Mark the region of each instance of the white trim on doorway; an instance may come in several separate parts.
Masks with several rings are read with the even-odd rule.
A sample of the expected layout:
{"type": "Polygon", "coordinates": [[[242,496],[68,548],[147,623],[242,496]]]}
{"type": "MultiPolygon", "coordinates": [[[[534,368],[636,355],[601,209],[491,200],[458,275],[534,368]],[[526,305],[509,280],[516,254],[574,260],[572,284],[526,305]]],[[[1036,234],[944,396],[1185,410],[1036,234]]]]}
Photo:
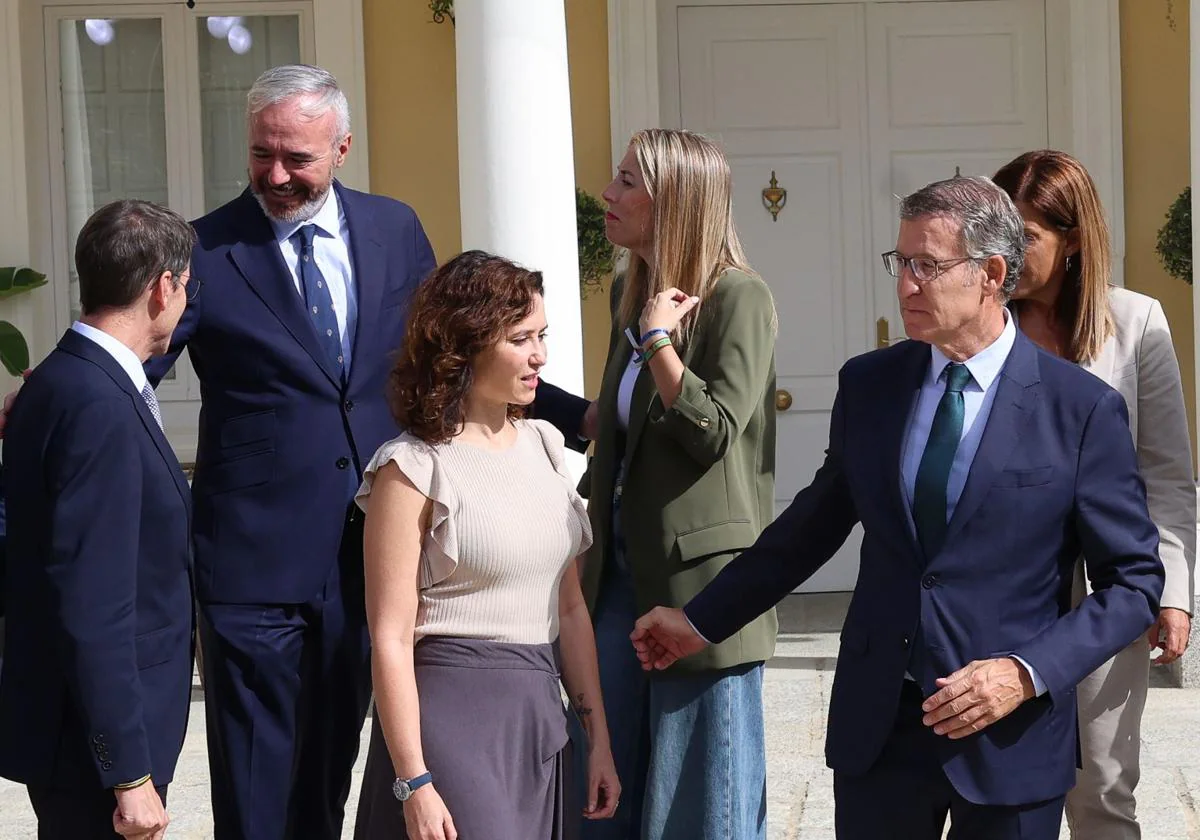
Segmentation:
{"type": "MultiPolygon", "coordinates": [[[[1092,174],[1108,212],[1113,234],[1114,281],[1122,286],[1125,249],[1118,0],[1046,0],[1046,44],[1067,47],[1047,50],[1049,145],[1077,155],[1092,174]]],[[[639,128],[660,126],[660,36],[672,28],[677,8],[687,6],[783,5],[813,3],[861,3],[879,0],[608,0],[611,133],[613,166],[622,158],[630,135],[639,128]]],[[[891,2],[913,2],[919,0],[887,0],[891,2]]],[[[1191,0],[1194,12],[1200,0],[1191,0]]]]}

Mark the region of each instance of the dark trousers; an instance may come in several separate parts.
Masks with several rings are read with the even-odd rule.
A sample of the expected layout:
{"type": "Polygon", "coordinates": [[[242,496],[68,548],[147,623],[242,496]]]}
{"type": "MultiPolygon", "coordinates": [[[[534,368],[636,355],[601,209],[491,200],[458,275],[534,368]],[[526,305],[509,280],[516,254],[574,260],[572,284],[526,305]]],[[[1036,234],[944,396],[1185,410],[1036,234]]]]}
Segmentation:
{"type": "MultiPolygon", "coordinates": [[[[112,790],[102,789],[83,791],[53,789],[45,786],[31,785],[26,789],[38,822],[38,840],[122,840],[114,829],[115,796],[112,790]]],[[[167,785],[155,787],[165,807],[167,798],[167,785]]]]}
{"type": "Polygon", "coordinates": [[[339,840],[360,735],[370,698],[370,654],[364,602],[362,568],[362,514],[354,508],[348,518],[339,559],[320,592],[306,603],[287,605],[202,604],[200,613],[203,638],[208,742],[215,840],[339,840]]]}
{"type": "Polygon", "coordinates": [[[902,691],[899,711],[891,736],[881,756],[867,773],[857,777],[835,772],[834,785],[837,840],[941,840],[948,815],[950,819],[949,840],[1058,840],[1065,797],[1060,796],[1046,801],[1019,806],[988,806],[972,804],[959,795],[946,777],[938,760],[935,739],[940,737],[921,723],[923,695],[917,684],[906,680],[902,691]]]}

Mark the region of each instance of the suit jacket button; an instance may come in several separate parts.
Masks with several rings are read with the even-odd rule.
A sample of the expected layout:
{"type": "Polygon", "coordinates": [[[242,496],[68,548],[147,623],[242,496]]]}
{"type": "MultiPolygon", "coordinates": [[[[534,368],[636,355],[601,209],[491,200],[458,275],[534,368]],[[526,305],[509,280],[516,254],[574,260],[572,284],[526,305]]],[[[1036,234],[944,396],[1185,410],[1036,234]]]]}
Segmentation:
{"type": "Polygon", "coordinates": [[[908,649],[910,645],[910,640],[908,636],[904,636],[902,640],[903,645],[904,649],[908,649]]]}
{"type": "Polygon", "coordinates": [[[101,765],[102,770],[107,771],[111,770],[114,764],[110,761],[103,761],[101,765]]]}
{"type": "Polygon", "coordinates": [[[350,412],[354,409],[355,403],[351,400],[347,399],[344,403],[344,408],[346,412],[350,412]]]}
{"type": "Polygon", "coordinates": [[[344,470],[348,467],[350,462],[348,458],[343,456],[336,461],[335,466],[340,470],[344,470]]]}
{"type": "Polygon", "coordinates": [[[924,576],[921,582],[924,589],[932,589],[937,583],[938,577],[932,573],[928,575],[924,576]]]}
{"type": "Polygon", "coordinates": [[[92,739],[92,743],[96,745],[100,745],[100,744],[104,743],[104,739],[102,735],[95,735],[92,739]]]}

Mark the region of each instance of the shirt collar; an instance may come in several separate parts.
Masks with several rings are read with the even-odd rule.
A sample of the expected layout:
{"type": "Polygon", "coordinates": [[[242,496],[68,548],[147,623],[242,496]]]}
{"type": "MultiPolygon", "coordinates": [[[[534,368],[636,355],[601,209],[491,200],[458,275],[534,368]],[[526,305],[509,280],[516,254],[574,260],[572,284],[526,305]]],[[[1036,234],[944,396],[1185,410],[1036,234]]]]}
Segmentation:
{"type": "MultiPolygon", "coordinates": [[[[990,345],[964,362],[970,373],[974,384],[982,391],[987,391],[1002,369],[1015,342],[1016,330],[1014,320],[1006,308],[1004,308],[1005,325],[999,337],[990,345]]],[[[927,382],[933,384],[939,381],[947,365],[952,361],[936,346],[931,345],[931,362],[927,382]]],[[[970,383],[966,387],[972,387],[970,383]]]]}
{"type": "Polygon", "coordinates": [[[340,204],[335,188],[331,186],[320,209],[311,218],[292,222],[280,222],[274,219],[269,219],[277,241],[281,243],[286,241],[298,231],[304,225],[310,223],[317,227],[318,231],[330,236],[337,236],[340,230],[340,223],[341,215],[340,204]]]}
{"type": "Polygon", "coordinates": [[[125,371],[129,376],[136,390],[140,393],[147,383],[147,379],[142,362],[133,350],[119,340],[105,332],[82,322],[76,320],[71,326],[72,330],[97,344],[109,354],[125,371]]]}

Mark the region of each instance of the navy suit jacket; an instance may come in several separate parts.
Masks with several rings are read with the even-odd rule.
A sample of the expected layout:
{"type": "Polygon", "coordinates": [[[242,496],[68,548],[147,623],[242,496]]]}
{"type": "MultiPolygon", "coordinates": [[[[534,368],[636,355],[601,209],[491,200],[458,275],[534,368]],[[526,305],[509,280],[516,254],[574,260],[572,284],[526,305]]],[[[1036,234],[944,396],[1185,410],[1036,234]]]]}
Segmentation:
{"type": "Polygon", "coordinates": [[[432,250],[413,209],[393,199],[350,190],[334,182],[348,226],[358,304],[358,320],[349,378],[345,385],[324,352],[280,252],[271,225],[249,191],[194,223],[199,239],[192,258],[192,271],[202,284],[173,337],[171,354],[146,366],[156,384],[185,345],[201,384],[202,404],[193,488],[197,588],[201,603],[303,603],[316,595],[336,562],[347,512],[363,466],[381,444],[399,433],[387,405],[386,385],[395,352],[401,345],[409,297],[434,266],[432,250]]]}
{"type": "Polygon", "coordinates": [[[530,415],[545,420],[555,426],[564,436],[565,445],[579,452],[585,452],[591,441],[580,439],[579,435],[584,415],[590,403],[588,400],[545,382],[539,381],[535,401],[530,411],[530,415]]]}
{"type": "Polygon", "coordinates": [[[169,445],[130,377],[103,348],[71,330],[23,386],[5,427],[5,486],[9,508],[5,661],[0,680],[0,775],[19,782],[74,789],[107,788],[151,774],[156,785],[170,783],[184,738],[191,692],[193,624],[188,484],[169,445]]]}
{"type": "Polygon", "coordinates": [[[685,608],[704,637],[719,642],[802,583],[836,552],[857,522],[864,526],[860,573],[845,622],[830,705],[826,757],[833,770],[853,775],[865,773],[878,757],[894,724],[904,673],[910,670],[927,696],[937,690],[934,681],[975,660],[1015,654],[1035,667],[1049,691],[980,733],[959,741],[939,739],[940,759],[950,781],[965,799],[979,804],[1015,805],[1059,797],[1076,783],[1076,684],[1138,636],[1155,620],[1163,585],[1157,531],[1149,516],[1122,398],[1103,382],[1074,365],[1044,353],[1020,333],[1000,377],[992,411],[941,551],[924,557],[901,486],[901,452],[908,419],[930,360],[928,344],[911,341],[851,359],[841,370],[825,460],[812,482],[756,541],[685,608]],[[1082,552],[1095,593],[1071,610],[1072,568],[1082,552]]]}

